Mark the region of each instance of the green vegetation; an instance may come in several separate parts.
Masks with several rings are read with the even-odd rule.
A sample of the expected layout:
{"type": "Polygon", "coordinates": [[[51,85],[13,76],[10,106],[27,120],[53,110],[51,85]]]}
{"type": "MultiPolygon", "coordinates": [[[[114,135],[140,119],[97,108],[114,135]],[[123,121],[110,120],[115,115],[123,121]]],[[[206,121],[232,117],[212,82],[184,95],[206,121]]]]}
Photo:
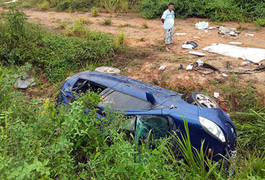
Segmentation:
{"type": "Polygon", "coordinates": [[[27,62],[34,65],[41,70],[45,69],[47,77],[52,81],[60,81],[66,78],[67,72],[76,70],[85,63],[109,63],[114,55],[114,51],[117,49],[117,45],[115,44],[115,40],[108,35],[87,30],[84,26],[84,22],[82,19],[76,20],[72,26],[66,28],[63,32],[64,35],[71,36],[79,36],[69,38],[58,35],[52,34],[42,30],[38,25],[30,24],[26,21],[27,17],[24,13],[14,9],[8,12],[0,25],[1,34],[0,45],[1,43],[0,52],[0,57],[3,64],[22,65],[27,62]]]}
{"type": "Polygon", "coordinates": [[[112,19],[111,18],[107,18],[103,20],[102,23],[104,25],[111,25],[112,21],[112,19]]]}
{"type": "Polygon", "coordinates": [[[150,28],[149,27],[147,22],[143,22],[141,25],[142,27],[146,29],[146,28],[150,28]]]}
{"type": "Polygon", "coordinates": [[[93,7],[92,9],[91,7],[91,16],[93,17],[97,17],[99,15],[99,11],[97,7],[93,7]]]}
{"type": "MultiPolygon", "coordinates": [[[[250,21],[257,21],[257,24],[264,26],[265,10],[265,3],[262,1],[248,0],[244,1],[236,0],[215,0],[211,1],[205,0],[179,0],[175,2],[175,8],[176,16],[181,18],[192,17],[196,17],[207,18],[211,19],[215,21],[229,21],[236,20],[241,22],[250,21]]],[[[150,19],[152,18],[161,17],[163,11],[167,9],[168,4],[168,0],[143,0],[139,2],[140,4],[140,10],[142,13],[143,17],[150,19]]]]}
{"type": "Polygon", "coordinates": [[[119,26],[120,28],[127,27],[131,26],[131,24],[127,23],[123,24],[119,24],[119,26]]]}

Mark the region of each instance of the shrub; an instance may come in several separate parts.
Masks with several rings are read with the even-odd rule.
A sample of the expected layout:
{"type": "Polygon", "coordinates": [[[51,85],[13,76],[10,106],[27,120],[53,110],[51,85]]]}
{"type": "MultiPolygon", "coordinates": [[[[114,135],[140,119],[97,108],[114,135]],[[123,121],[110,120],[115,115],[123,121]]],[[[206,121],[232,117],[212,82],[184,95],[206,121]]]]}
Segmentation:
{"type": "Polygon", "coordinates": [[[126,13],[127,12],[129,7],[129,3],[128,0],[100,0],[100,4],[107,10],[107,12],[111,13],[118,12],[124,13],[124,12],[126,13]]]}
{"type": "Polygon", "coordinates": [[[61,11],[73,11],[85,9],[90,8],[94,3],[95,5],[95,1],[93,0],[61,0],[55,7],[56,10],[61,11]]]}
{"type": "Polygon", "coordinates": [[[47,10],[51,7],[49,7],[50,5],[48,1],[44,1],[44,2],[38,5],[38,8],[41,10],[47,10]]]}
{"type": "Polygon", "coordinates": [[[92,7],[91,12],[91,16],[93,17],[97,17],[99,15],[99,11],[97,7],[92,7]]]}
{"type": "Polygon", "coordinates": [[[144,22],[141,24],[143,28],[149,28],[148,24],[146,23],[148,22],[144,22]]]}
{"type": "MultiPolygon", "coordinates": [[[[175,13],[176,17],[196,17],[209,18],[215,21],[226,21],[237,20],[242,22],[246,19],[250,21],[255,19],[255,17],[264,17],[265,13],[264,14],[264,9],[265,3],[249,0],[250,1],[227,0],[221,1],[223,0],[215,0],[211,1],[203,0],[180,0],[175,3],[175,13]]],[[[161,17],[164,10],[166,10],[168,5],[168,1],[162,0],[163,1],[153,0],[155,1],[147,0],[142,0],[140,3],[140,10],[144,18],[150,19],[152,18],[161,17]]]]}
{"type": "Polygon", "coordinates": [[[111,25],[111,21],[112,22],[111,18],[107,18],[103,20],[102,24],[105,25],[111,25]]]}

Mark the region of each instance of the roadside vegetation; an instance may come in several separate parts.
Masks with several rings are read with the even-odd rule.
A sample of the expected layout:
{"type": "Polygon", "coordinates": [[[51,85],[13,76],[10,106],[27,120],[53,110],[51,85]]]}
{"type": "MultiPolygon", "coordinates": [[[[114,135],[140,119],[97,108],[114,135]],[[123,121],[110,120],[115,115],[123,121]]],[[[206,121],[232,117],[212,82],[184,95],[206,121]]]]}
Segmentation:
{"type": "MultiPolygon", "coordinates": [[[[265,135],[265,111],[263,107],[264,94],[256,98],[258,91],[252,88],[251,84],[244,86],[238,84],[236,78],[232,77],[229,83],[223,86],[226,93],[226,99],[231,107],[231,116],[236,125],[238,136],[238,158],[234,165],[235,173],[233,177],[229,176],[229,170],[224,169],[223,162],[212,162],[211,157],[206,155],[201,149],[195,152],[190,145],[189,136],[182,139],[169,137],[158,141],[156,148],[150,149],[148,144],[138,145],[134,143],[134,137],[123,130],[127,122],[123,115],[115,113],[110,109],[106,112],[106,119],[101,121],[97,120],[95,114],[95,106],[100,100],[98,95],[91,92],[71,104],[70,108],[60,107],[55,108],[55,98],[37,99],[24,96],[23,91],[19,91],[13,88],[16,79],[22,75],[33,74],[37,81],[40,74],[45,74],[48,82],[55,86],[57,82],[61,82],[68,76],[80,70],[92,69],[98,65],[110,65],[119,54],[124,57],[132,55],[124,43],[125,39],[123,29],[118,37],[102,33],[90,31],[84,27],[84,20],[77,20],[72,26],[64,28],[61,34],[54,34],[47,31],[41,26],[28,23],[26,15],[17,9],[12,9],[7,13],[1,13],[0,34],[0,95],[0,179],[135,179],[226,179],[230,178],[241,179],[265,179],[265,145],[264,141],[265,135]],[[177,144],[180,148],[180,152],[176,155],[172,150],[172,144],[177,144]],[[89,114],[84,114],[84,108],[90,107],[89,114]],[[178,158],[179,154],[184,158],[178,158]]],[[[78,7],[76,3],[87,3],[87,1],[47,1],[44,7],[48,4],[55,3],[50,8],[55,8],[58,4],[62,7],[78,7]]],[[[39,1],[22,1],[36,7],[39,1]]],[[[137,4],[137,1],[128,1],[128,7],[137,4]]],[[[111,5],[110,1],[99,1],[105,2],[107,7],[111,5]]],[[[123,4],[123,0],[114,2],[123,4]]],[[[188,124],[185,129],[188,133],[188,124]]],[[[85,8],[85,4],[79,6],[85,8]]],[[[110,10],[116,11],[114,7],[110,10]]]]}

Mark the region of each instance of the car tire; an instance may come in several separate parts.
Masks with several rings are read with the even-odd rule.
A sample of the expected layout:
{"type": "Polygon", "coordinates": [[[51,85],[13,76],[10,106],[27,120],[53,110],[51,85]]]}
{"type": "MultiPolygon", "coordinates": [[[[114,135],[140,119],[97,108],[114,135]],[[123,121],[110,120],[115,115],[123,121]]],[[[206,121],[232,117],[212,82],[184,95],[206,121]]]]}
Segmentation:
{"type": "Polygon", "coordinates": [[[209,96],[201,92],[192,92],[187,101],[188,103],[196,105],[201,107],[212,108],[219,108],[218,104],[209,96]]]}

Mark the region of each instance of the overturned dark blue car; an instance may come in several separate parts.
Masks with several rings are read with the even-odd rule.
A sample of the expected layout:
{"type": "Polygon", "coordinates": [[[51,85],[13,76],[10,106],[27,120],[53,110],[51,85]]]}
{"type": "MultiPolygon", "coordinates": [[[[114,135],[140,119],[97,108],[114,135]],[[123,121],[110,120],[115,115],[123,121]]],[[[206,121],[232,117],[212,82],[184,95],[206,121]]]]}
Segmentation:
{"type": "Polygon", "coordinates": [[[75,95],[85,93],[88,91],[93,91],[101,95],[102,101],[98,106],[101,112],[97,113],[100,118],[104,116],[103,111],[108,105],[118,111],[123,110],[126,116],[130,117],[134,117],[132,123],[134,127],[132,131],[138,132],[140,137],[145,138],[150,135],[150,131],[154,133],[153,138],[160,138],[166,136],[173,131],[178,132],[185,132],[184,125],[184,117],[188,121],[191,143],[195,148],[199,149],[203,140],[207,150],[213,152],[213,160],[218,160],[225,156],[230,158],[236,155],[235,149],[237,136],[234,124],[225,112],[208,96],[200,92],[194,92],[188,97],[186,102],[184,95],[172,91],[117,74],[86,71],[74,75],[66,79],[57,97],[57,103],[62,104],[69,105],[70,101],[75,100],[75,95]]]}

